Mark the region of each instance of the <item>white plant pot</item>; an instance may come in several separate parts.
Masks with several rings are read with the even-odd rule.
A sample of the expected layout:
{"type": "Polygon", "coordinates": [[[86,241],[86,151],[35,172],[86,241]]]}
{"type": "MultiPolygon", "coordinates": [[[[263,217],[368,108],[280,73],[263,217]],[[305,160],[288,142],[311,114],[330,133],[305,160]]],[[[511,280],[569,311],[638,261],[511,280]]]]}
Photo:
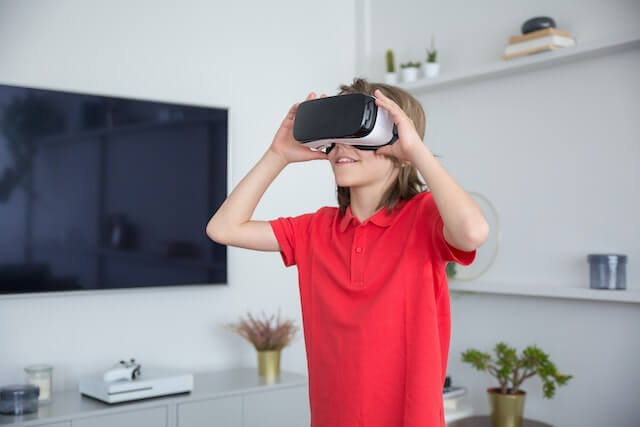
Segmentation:
{"type": "Polygon", "coordinates": [[[386,72],[385,77],[385,83],[387,84],[394,85],[398,83],[398,73],[396,72],[386,72]]]}
{"type": "Polygon", "coordinates": [[[416,67],[404,67],[406,68],[402,68],[402,76],[403,82],[411,82],[416,81],[418,77],[418,73],[419,69],[416,67]]]}
{"type": "Polygon", "coordinates": [[[439,71],[440,65],[439,63],[428,62],[424,62],[424,67],[425,77],[430,78],[431,78],[435,77],[439,75],[439,71]]]}

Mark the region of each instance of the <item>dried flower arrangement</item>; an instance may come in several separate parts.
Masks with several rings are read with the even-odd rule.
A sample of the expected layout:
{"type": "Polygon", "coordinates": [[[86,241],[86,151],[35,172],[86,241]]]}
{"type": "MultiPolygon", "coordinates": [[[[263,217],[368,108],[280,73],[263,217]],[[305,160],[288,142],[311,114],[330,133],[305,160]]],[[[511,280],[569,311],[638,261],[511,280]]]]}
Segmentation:
{"type": "Polygon", "coordinates": [[[237,323],[223,325],[226,329],[238,334],[251,342],[258,351],[280,350],[289,344],[294,337],[299,328],[293,324],[293,321],[288,319],[281,322],[280,317],[280,311],[279,309],[276,323],[272,327],[273,315],[269,319],[263,311],[264,320],[256,319],[249,312],[247,315],[248,319],[242,319],[237,323]]]}

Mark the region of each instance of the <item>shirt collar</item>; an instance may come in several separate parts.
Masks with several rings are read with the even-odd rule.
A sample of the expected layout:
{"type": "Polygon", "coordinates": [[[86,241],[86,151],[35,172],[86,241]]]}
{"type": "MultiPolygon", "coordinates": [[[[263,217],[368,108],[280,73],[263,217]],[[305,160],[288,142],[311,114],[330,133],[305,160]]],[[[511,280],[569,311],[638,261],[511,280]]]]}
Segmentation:
{"type": "MultiPolygon", "coordinates": [[[[377,225],[384,227],[389,226],[407,200],[399,200],[390,215],[387,215],[387,207],[386,205],[372,216],[363,222],[365,223],[370,221],[377,225]]],[[[342,233],[352,222],[358,222],[359,220],[352,214],[350,205],[347,205],[345,212],[340,221],[339,228],[342,233]]]]}

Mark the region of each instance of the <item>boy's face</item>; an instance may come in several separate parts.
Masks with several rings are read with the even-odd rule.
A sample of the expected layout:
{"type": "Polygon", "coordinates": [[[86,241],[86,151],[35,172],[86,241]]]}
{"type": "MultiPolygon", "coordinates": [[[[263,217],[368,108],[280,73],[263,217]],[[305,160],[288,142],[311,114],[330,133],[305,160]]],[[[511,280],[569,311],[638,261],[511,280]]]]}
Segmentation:
{"type": "Polygon", "coordinates": [[[337,143],[327,156],[333,170],[337,186],[345,187],[359,187],[392,180],[398,172],[393,163],[390,159],[381,154],[377,154],[374,150],[360,150],[347,144],[337,143]],[[337,160],[344,157],[348,157],[356,161],[355,162],[345,163],[338,163],[337,160]]]}

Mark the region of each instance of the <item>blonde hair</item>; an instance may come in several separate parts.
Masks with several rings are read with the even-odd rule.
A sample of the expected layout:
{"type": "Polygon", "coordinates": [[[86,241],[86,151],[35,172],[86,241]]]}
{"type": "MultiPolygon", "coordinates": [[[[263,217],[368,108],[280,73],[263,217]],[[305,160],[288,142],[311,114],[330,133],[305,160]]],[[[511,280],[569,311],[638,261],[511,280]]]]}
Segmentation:
{"type": "MultiPolygon", "coordinates": [[[[413,122],[417,132],[422,140],[424,139],[426,123],[426,115],[419,101],[406,91],[398,87],[382,83],[376,83],[370,82],[363,78],[355,77],[350,85],[340,85],[338,95],[354,93],[362,93],[374,96],[374,92],[377,88],[386,96],[398,104],[413,122]]],[[[421,181],[417,169],[412,165],[402,165],[402,161],[394,156],[384,154],[384,156],[392,161],[395,167],[399,169],[396,179],[388,187],[383,194],[377,206],[376,211],[387,205],[387,214],[391,213],[399,200],[408,200],[417,194],[425,191],[426,184],[421,181]]],[[[343,216],[350,202],[350,188],[337,186],[337,197],[340,211],[343,216]]]]}

